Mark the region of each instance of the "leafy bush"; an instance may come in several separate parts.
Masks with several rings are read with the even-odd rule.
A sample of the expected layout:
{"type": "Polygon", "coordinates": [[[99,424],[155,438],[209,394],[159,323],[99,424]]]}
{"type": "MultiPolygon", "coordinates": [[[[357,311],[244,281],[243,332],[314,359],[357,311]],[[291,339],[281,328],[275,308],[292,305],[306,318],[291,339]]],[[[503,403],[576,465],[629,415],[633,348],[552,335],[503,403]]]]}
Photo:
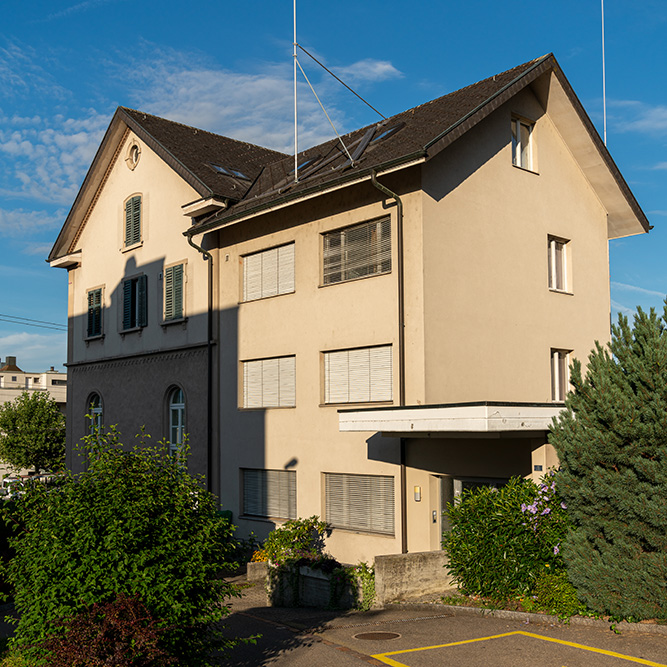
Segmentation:
{"type": "Polygon", "coordinates": [[[120,594],[114,601],[94,604],[73,617],[61,620],[64,633],[39,643],[39,648],[45,653],[47,667],[163,667],[177,664],[177,660],[162,648],[166,634],[170,629],[159,624],[138,599],[120,594]]]}
{"type": "MultiPolygon", "coordinates": [[[[317,515],[306,519],[296,519],[288,521],[271,532],[264,543],[262,550],[264,558],[272,563],[280,563],[297,560],[301,558],[309,558],[313,559],[323,553],[325,537],[331,535],[331,529],[327,523],[320,520],[317,515]]],[[[253,560],[257,559],[253,555],[253,560]]]]}
{"type": "Polygon", "coordinates": [[[561,618],[568,618],[578,613],[585,611],[585,606],[580,603],[577,596],[577,591],[569,581],[565,570],[552,572],[546,567],[537,577],[533,593],[534,609],[557,615],[561,618]]]}
{"type": "MultiPolygon", "coordinates": [[[[28,657],[39,655],[35,646],[49,637],[62,635],[65,627],[63,619],[76,617],[94,605],[113,602],[119,594],[139,599],[161,627],[169,627],[164,648],[188,666],[206,665],[212,640],[210,627],[229,611],[224,601],[239,591],[218,575],[225,566],[233,529],[217,512],[216,501],[186,470],[185,457],[169,458],[164,447],[139,446],[124,452],[114,429],[109,434],[87,438],[88,471],[75,476],[67,474],[56,490],[39,483],[31,485],[10,516],[23,529],[11,542],[17,553],[7,568],[19,617],[14,645],[28,657]]],[[[228,646],[234,642],[218,638],[216,642],[228,646]]]]}
{"type": "Polygon", "coordinates": [[[638,310],[632,329],[624,316],[619,316],[618,324],[612,328],[612,341],[607,349],[598,344],[589,357],[586,375],[582,379],[581,364],[575,360],[571,372],[573,390],[566,399],[566,407],[552,427],[549,440],[556,448],[562,467],[557,486],[568,507],[574,527],[563,548],[570,580],[587,606],[598,612],[620,618],[667,618],[665,591],[667,587],[667,504],[664,497],[667,484],[667,304],[663,316],[638,310]]]}
{"type": "Polygon", "coordinates": [[[555,485],[552,477],[547,477],[539,487],[531,481],[516,477],[499,489],[484,487],[464,491],[459,501],[447,507],[452,529],[443,537],[443,548],[448,552],[450,572],[465,593],[482,595],[496,600],[504,600],[530,593],[539,575],[548,564],[553,570],[563,569],[559,546],[567,531],[567,521],[564,510],[555,494],[555,485]]]}

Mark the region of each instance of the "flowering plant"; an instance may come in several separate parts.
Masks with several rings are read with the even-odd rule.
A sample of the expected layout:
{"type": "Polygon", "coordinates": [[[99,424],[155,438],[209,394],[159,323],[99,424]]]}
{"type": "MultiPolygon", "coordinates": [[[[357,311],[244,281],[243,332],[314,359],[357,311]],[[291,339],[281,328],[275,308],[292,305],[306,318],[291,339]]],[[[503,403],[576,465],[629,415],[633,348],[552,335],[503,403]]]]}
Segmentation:
{"type": "Polygon", "coordinates": [[[562,569],[564,565],[560,554],[561,546],[570,526],[566,505],[559,496],[556,485],[556,478],[557,472],[552,470],[545,475],[538,486],[536,494],[531,503],[521,503],[521,510],[525,521],[524,525],[534,532],[537,542],[541,545],[544,552],[545,565],[562,569]]]}

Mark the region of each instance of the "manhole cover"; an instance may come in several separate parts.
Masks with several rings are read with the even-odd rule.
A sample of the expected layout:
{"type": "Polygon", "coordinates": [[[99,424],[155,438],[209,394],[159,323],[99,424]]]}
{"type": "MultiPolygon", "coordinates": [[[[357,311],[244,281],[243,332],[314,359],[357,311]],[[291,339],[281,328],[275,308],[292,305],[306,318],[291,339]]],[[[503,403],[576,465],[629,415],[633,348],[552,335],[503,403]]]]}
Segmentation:
{"type": "Polygon", "coordinates": [[[400,634],[392,632],[366,632],[354,635],[354,638],[364,640],[370,640],[379,641],[395,639],[400,637],[400,634]]]}

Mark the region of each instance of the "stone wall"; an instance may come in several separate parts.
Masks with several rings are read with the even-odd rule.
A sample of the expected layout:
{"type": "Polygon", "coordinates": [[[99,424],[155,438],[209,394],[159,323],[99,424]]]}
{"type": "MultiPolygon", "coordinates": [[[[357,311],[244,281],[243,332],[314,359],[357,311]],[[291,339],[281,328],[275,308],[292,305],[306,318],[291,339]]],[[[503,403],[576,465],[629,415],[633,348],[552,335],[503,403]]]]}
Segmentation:
{"type": "Polygon", "coordinates": [[[444,551],[433,551],[401,554],[375,556],[375,576],[376,602],[381,605],[396,601],[404,600],[432,594],[442,593],[453,588],[452,579],[446,568],[447,557],[444,551]]]}

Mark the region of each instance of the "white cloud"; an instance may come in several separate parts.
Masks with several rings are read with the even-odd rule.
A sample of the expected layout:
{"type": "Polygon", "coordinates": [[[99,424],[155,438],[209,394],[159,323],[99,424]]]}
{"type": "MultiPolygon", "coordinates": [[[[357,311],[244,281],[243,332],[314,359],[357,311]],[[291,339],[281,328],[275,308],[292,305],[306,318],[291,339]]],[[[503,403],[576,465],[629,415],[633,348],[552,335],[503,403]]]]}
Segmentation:
{"type": "Polygon", "coordinates": [[[355,82],[370,82],[383,81],[391,79],[402,78],[403,74],[388,61],[385,61],[368,58],[359,61],[348,66],[332,69],[342,80],[349,84],[355,82]]]}
{"type": "Polygon", "coordinates": [[[617,132],[628,132],[633,131],[655,135],[667,133],[667,105],[651,105],[635,100],[610,100],[608,104],[611,114],[609,119],[614,125],[617,132]]]}
{"type": "Polygon", "coordinates": [[[614,290],[637,293],[648,296],[654,296],[659,297],[664,299],[666,295],[664,292],[653,290],[648,289],[636,286],[612,281],[611,285],[614,290]]]}
{"type": "Polygon", "coordinates": [[[667,162],[661,162],[653,166],[654,171],[655,170],[667,170],[667,162]]]}
{"type": "MultiPolygon", "coordinates": [[[[130,81],[134,105],[153,114],[253,143],[289,153],[293,152],[293,92],[292,69],[289,64],[262,63],[259,72],[240,72],[216,68],[194,56],[173,50],[159,50],[145,43],[142,56],[127,62],[117,76],[130,81]]],[[[299,149],[320,143],[335,136],[330,125],[309,88],[300,75],[298,84],[299,116],[299,149]]],[[[347,117],[340,102],[341,96],[350,96],[338,82],[318,68],[315,75],[308,69],[308,75],[340,134],[355,128],[347,126],[347,117]]],[[[337,70],[367,81],[380,81],[402,75],[388,62],[368,59],[337,70]]]]}
{"type": "Polygon", "coordinates": [[[57,370],[63,370],[62,365],[66,360],[66,333],[60,333],[44,334],[21,331],[16,333],[0,334],[0,349],[4,358],[8,355],[17,357],[17,364],[22,370],[30,372],[41,372],[47,370],[52,366],[57,370]]]}
{"type": "Polygon", "coordinates": [[[7,167],[0,173],[0,193],[8,198],[24,198],[51,204],[71,204],[96,151],[110,118],[89,108],[81,118],[68,118],[58,115],[48,119],[37,116],[27,119],[14,116],[10,118],[0,114],[0,157],[7,167]]]}
{"type": "Polygon", "coordinates": [[[635,313],[635,309],[627,307],[614,300],[611,300],[612,311],[617,314],[622,313],[627,316],[631,316],[635,313]]]}
{"type": "Polygon", "coordinates": [[[17,209],[0,209],[0,233],[5,236],[25,236],[40,232],[49,229],[56,229],[63,221],[62,214],[58,213],[48,213],[44,211],[32,211],[19,208],[17,209]]]}
{"type": "Polygon", "coordinates": [[[72,14],[79,13],[118,1],[119,0],[83,0],[85,1],[70,6],[49,15],[42,20],[44,21],[48,21],[68,16],[72,14]]]}
{"type": "Polygon", "coordinates": [[[49,98],[61,100],[69,96],[68,91],[59,84],[47,68],[54,64],[47,52],[43,51],[38,52],[30,46],[15,42],[11,42],[5,47],[0,47],[0,87],[4,98],[10,98],[18,96],[30,96],[36,99],[44,99],[49,98]]]}

